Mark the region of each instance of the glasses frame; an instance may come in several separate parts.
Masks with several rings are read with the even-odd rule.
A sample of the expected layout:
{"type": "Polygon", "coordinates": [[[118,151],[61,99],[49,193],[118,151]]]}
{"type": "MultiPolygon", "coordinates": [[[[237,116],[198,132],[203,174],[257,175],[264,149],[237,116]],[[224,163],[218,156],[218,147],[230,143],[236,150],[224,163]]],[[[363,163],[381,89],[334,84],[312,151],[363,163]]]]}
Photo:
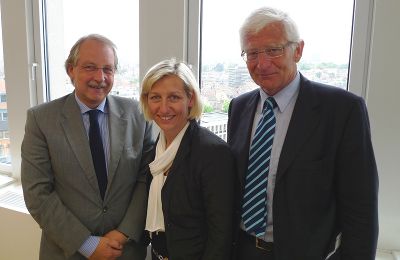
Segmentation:
{"type": "Polygon", "coordinates": [[[90,64],[85,64],[87,65],[82,65],[80,66],[81,70],[82,70],[88,73],[94,73],[98,71],[98,70],[102,70],[102,71],[105,75],[109,75],[111,76],[115,74],[116,70],[114,67],[106,67],[108,66],[102,67],[97,67],[96,65],[90,64]]]}
{"type": "Polygon", "coordinates": [[[295,42],[289,41],[284,44],[262,48],[263,49],[252,50],[252,54],[257,55],[253,58],[255,59],[248,59],[248,55],[247,52],[249,51],[242,50],[241,55],[242,58],[246,63],[258,61],[260,52],[261,53],[264,53],[267,57],[268,60],[270,60],[281,57],[282,56],[285,54],[284,50],[289,46],[293,44],[297,44],[297,42],[295,42]],[[279,50],[281,53],[277,55],[271,55],[271,54],[273,50],[279,50]]]}

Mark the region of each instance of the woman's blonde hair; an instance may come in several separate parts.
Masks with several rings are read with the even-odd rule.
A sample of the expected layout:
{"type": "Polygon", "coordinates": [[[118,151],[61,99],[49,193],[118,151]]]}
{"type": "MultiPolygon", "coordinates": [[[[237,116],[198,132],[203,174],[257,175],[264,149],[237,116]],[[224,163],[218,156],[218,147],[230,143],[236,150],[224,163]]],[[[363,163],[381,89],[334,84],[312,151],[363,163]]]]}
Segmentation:
{"type": "Polygon", "coordinates": [[[188,65],[183,62],[178,62],[175,58],[171,58],[173,59],[164,60],[151,67],[144,77],[141,85],[140,104],[142,110],[145,118],[148,120],[152,120],[153,119],[149,111],[148,106],[147,98],[150,91],[154,84],[165,76],[174,75],[178,77],[183,81],[184,89],[188,97],[193,99],[193,105],[190,109],[189,114],[189,119],[199,119],[201,115],[203,109],[203,105],[200,96],[199,86],[191,70],[188,65]]]}

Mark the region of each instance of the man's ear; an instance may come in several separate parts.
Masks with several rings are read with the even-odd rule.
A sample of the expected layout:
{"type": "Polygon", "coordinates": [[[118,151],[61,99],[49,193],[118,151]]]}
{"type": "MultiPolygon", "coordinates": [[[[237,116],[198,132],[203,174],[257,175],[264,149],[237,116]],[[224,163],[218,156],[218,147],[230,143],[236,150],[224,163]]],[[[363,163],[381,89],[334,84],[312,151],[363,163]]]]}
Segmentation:
{"type": "Polygon", "coordinates": [[[302,40],[298,43],[297,44],[296,49],[294,51],[294,59],[296,63],[299,62],[302,56],[302,54],[304,46],[304,41],[302,40]]]}
{"type": "Polygon", "coordinates": [[[74,74],[74,71],[75,67],[70,64],[67,66],[67,73],[73,83],[74,74]]]}

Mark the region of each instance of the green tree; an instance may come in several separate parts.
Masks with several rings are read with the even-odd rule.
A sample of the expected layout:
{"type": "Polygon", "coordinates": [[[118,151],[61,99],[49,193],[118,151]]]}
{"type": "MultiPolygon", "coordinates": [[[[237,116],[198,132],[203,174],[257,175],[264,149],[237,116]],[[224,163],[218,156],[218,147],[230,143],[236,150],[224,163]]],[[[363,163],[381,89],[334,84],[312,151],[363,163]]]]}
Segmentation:
{"type": "Polygon", "coordinates": [[[229,108],[230,100],[224,100],[223,102],[222,111],[226,113],[227,113],[229,108]]]}
{"type": "Polygon", "coordinates": [[[204,104],[203,111],[205,113],[209,113],[214,111],[214,108],[209,104],[204,104]]]}
{"type": "Polygon", "coordinates": [[[313,65],[309,63],[299,63],[298,66],[299,66],[299,70],[304,70],[302,71],[307,70],[313,69],[313,65]]]}

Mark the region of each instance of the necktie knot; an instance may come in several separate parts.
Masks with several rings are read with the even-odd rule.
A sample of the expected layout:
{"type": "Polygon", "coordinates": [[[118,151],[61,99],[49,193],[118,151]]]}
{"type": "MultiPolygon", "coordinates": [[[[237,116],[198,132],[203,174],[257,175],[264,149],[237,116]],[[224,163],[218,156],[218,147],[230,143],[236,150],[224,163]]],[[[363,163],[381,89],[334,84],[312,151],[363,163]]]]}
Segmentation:
{"type": "Polygon", "coordinates": [[[273,109],[277,107],[277,104],[274,98],[273,97],[269,97],[264,101],[263,108],[263,113],[264,113],[269,109],[273,109]]]}
{"type": "Polygon", "coordinates": [[[96,109],[91,109],[93,110],[89,110],[87,113],[89,114],[89,119],[91,124],[93,121],[97,121],[98,120],[98,116],[99,112],[101,112],[100,110],[96,109]]]}

